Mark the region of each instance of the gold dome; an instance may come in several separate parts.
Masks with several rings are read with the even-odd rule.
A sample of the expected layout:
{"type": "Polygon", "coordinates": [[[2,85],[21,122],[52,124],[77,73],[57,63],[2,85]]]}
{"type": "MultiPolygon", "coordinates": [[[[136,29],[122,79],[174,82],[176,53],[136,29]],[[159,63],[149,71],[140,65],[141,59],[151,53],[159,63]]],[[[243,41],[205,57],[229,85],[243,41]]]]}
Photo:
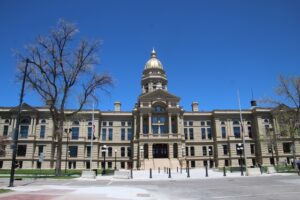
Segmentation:
{"type": "Polygon", "coordinates": [[[153,49],[151,53],[151,57],[147,62],[145,65],[145,68],[143,69],[152,69],[154,68],[159,69],[163,69],[163,65],[161,63],[157,58],[157,56],[155,50],[153,49]]]}

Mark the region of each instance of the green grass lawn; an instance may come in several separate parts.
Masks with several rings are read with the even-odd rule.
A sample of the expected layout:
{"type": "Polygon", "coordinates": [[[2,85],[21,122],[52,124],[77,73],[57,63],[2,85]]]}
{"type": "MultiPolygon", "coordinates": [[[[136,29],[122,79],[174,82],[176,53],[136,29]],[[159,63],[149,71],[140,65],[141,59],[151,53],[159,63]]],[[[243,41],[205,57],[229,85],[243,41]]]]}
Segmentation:
{"type": "Polygon", "coordinates": [[[0,189],[0,194],[3,193],[11,192],[13,190],[7,189],[0,189]]]}

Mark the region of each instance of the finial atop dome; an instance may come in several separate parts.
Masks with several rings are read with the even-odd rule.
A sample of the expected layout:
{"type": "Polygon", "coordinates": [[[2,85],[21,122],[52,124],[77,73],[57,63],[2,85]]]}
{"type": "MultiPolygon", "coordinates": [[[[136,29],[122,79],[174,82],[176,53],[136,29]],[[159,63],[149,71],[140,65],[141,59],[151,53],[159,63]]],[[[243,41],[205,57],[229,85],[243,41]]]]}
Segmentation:
{"type": "Polygon", "coordinates": [[[156,57],[156,52],[154,48],[153,49],[151,53],[151,58],[156,58],[157,56],[156,57]]]}

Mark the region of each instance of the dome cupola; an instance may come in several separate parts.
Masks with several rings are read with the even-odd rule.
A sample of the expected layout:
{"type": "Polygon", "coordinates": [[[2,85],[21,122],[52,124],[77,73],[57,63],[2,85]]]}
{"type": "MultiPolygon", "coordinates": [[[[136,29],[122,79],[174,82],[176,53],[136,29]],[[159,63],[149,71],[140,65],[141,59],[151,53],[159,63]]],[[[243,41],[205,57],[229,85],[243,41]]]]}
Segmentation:
{"type": "Polygon", "coordinates": [[[158,89],[167,90],[167,79],[162,63],[158,60],[157,55],[155,50],[153,49],[151,53],[151,57],[150,58],[145,65],[143,73],[141,82],[142,88],[142,93],[146,93],[154,91],[158,89]]]}

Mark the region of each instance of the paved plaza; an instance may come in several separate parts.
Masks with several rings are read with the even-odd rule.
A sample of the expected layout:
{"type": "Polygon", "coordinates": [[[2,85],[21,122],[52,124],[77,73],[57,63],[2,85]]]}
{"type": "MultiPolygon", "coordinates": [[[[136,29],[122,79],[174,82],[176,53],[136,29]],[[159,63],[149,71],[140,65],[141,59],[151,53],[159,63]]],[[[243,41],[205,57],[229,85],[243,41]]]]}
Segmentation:
{"type": "MultiPolygon", "coordinates": [[[[52,179],[26,179],[15,182],[14,192],[3,194],[0,195],[0,200],[58,200],[70,199],[75,200],[80,200],[85,199],[92,200],[96,199],[107,200],[116,200],[120,199],[125,200],[138,200],[142,199],[149,200],[168,200],[181,199],[185,200],[208,199],[240,199],[244,200],[253,199],[299,199],[300,193],[300,177],[295,174],[279,174],[265,175],[253,177],[241,177],[239,173],[227,173],[226,177],[217,175],[223,175],[219,172],[209,171],[209,177],[205,177],[202,170],[191,170],[191,178],[183,177],[187,173],[174,172],[172,178],[168,178],[166,173],[154,171],[152,180],[147,176],[149,171],[133,171],[134,178],[129,180],[115,179],[111,176],[99,177],[95,180],[90,180],[79,178],[66,180],[52,179]]],[[[7,188],[8,183],[8,179],[0,179],[0,184],[1,188],[7,188]]]]}

